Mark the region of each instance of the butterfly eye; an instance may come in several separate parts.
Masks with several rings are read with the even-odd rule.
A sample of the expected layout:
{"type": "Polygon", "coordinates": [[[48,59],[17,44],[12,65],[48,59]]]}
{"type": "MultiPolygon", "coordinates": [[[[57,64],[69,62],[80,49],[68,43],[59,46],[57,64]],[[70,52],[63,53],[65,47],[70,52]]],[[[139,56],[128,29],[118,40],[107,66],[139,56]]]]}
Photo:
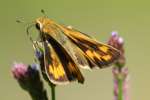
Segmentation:
{"type": "Polygon", "coordinates": [[[36,23],[35,26],[39,31],[41,28],[40,24],[38,23],[36,23]]]}

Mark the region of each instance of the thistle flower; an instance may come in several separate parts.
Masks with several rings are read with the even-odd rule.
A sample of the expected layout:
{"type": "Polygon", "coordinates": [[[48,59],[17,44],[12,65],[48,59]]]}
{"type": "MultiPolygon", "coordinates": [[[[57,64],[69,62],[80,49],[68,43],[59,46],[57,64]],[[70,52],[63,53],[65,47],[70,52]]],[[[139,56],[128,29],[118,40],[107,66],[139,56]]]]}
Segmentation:
{"type": "Polygon", "coordinates": [[[31,96],[33,100],[48,100],[47,94],[46,91],[43,86],[43,83],[40,78],[38,65],[36,64],[28,65],[28,66],[22,63],[15,63],[13,67],[12,68],[12,73],[14,77],[18,82],[22,89],[26,90],[31,96]]]}

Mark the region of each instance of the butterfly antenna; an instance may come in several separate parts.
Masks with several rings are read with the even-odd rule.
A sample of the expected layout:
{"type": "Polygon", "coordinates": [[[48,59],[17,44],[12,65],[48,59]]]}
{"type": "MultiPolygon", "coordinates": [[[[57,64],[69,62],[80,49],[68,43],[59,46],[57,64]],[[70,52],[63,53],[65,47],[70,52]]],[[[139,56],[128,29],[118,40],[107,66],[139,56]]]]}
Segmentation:
{"type": "MultiPolygon", "coordinates": [[[[18,18],[16,20],[17,23],[24,23],[26,25],[27,24],[28,25],[26,29],[27,36],[28,36],[30,40],[33,44],[34,46],[35,44],[31,36],[30,37],[30,33],[29,30],[35,25],[32,23],[28,24],[30,23],[25,23],[24,18],[22,17],[18,18]]],[[[35,45],[35,47],[36,47],[36,46],[35,45]]]]}
{"type": "Polygon", "coordinates": [[[44,9],[41,9],[41,13],[45,16],[43,17],[48,17],[46,14],[44,9]]]}
{"type": "Polygon", "coordinates": [[[24,19],[23,17],[18,17],[20,18],[16,18],[16,22],[18,23],[22,23],[27,24],[24,19]]]}

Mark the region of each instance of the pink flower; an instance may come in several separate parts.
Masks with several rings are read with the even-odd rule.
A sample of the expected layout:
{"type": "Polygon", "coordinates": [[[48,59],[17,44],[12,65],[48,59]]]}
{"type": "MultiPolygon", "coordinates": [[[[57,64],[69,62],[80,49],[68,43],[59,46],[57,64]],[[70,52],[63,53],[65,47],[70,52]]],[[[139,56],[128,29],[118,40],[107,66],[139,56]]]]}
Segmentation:
{"type": "Polygon", "coordinates": [[[14,77],[15,78],[19,80],[20,79],[23,77],[26,77],[27,75],[27,67],[28,69],[27,65],[26,65],[22,63],[16,63],[16,61],[13,65],[12,70],[11,70],[14,77]]]}
{"type": "Polygon", "coordinates": [[[107,41],[108,45],[110,45],[117,49],[121,51],[121,53],[124,53],[124,49],[123,48],[124,42],[123,38],[118,35],[118,32],[114,31],[115,32],[112,32],[111,36],[108,41],[108,43],[107,41]]]}
{"type": "Polygon", "coordinates": [[[114,31],[114,33],[113,31],[110,38],[109,38],[107,43],[109,44],[107,45],[110,45],[115,48],[119,50],[120,52],[120,57],[116,63],[117,65],[121,67],[124,66],[124,65],[126,61],[125,62],[124,49],[124,42],[123,38],[118,35],[118,32],[114,31]]]}

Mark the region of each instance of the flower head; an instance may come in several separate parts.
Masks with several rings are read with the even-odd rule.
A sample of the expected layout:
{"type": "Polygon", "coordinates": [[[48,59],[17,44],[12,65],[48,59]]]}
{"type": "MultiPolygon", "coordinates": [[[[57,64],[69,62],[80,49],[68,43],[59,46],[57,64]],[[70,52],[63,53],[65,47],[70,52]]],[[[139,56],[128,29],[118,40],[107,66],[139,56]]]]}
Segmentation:
{"type": "Polygon", "coordinates": [[[111,33],[111,37],[109,39],[107,43],[117,49],[121,51],[121,53],[124,53],[123,46],[124,42],[123,38],[118,35],[118,32],[115,31],[111,33]]]}
{"type": "Polygon", "coordinates": [[[18,82],[22,89],[23,89],[29,92],[29,93],[33,99],[34,100],[48,100],[47,93],[43,86],[43,83],[41,79],[40,78],[39,70],[39,66],[38,64],[34,64],[28,65],[28,66],[22,63],[15,63],[13,67],[12,68],[12,73],[15,78],[18,82]]]}
{"type": "Polygon", "coordinates": [[[14,77],[19,83],[22,88],[26,89],[30,88],[31,85],[35,83],[32,83],[32,80],[35,80],[35,78],[38,80],[37,78],[39,78],[39,67],[38,69],[37,64],[28,65],[28,66],[22,63],[17,63],[15,62],[13,67],[12,68],[12,73],[14,77]]]}
{"type": "Polygon", "coordinates": [[[13,65],[12,70],[11,70],[14,77],[18,80],[22,78],[23,76],[24,78],[27,77],[27,65],[26,65],[22,63],[16,63],[16,61],[13,65]]]}
{"type": "Polygon", "coordinates": [[[107,41],[108,45],[110,45],[115,48],[119,50],[120,52],[120,57],[116,63],[117,65],[121,67],[124,66],[125,62],[124,49],[124,42],[123,38],[118,35],[118,32],[114,31],[115,32],[112,32],[111,36],[108,41],[108,43],[107,41]]]}

